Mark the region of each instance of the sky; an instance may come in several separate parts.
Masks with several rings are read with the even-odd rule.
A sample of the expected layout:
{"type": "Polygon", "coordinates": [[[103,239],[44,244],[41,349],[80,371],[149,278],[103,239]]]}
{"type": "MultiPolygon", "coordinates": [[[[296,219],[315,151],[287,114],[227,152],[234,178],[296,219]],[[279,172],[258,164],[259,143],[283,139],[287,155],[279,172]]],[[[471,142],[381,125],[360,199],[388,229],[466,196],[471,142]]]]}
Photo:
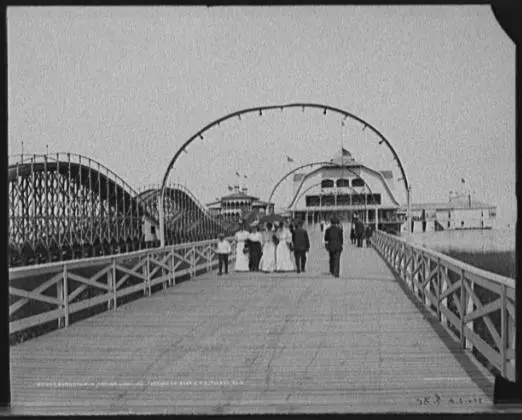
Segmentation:
{"type": "MultiPolygon", "coordinates": [[[[214,120],[244,108],[299,102],[319,103],[343,109],[370,123],[390,141],[400,158],[412,190],[412,202],[448,201],[449,191],[473,190],[473,199],[498,205],[497,222],[501,225],[516,221],[515,172],[515,46],[496,20],[489,5],[456,5],[448,6],[315,6],[287,7],[8,7],[8,154],[24,154],[71,151],[95,159],[114,171],[136,189],[161,182],[173,155],[187,139],[214,120]]],[[[250,193],[266,201],[275,183],[295,166],[332,158],[344,146],[360,162],[378,170],[393,170],[398,201],[406,203],[398,167],[385,145],[379,145],[377,136],[349,118],[342,127],[342,115],[316,110],[284,109],[227,120],[190,145],[171,171],[168,182],[185,184],[204,204],[228,193],[227,185],[246,186],[250,193]]],[[[289,178],[273,196],[277,206],[288,204],[293,187],[289,178]]]]}

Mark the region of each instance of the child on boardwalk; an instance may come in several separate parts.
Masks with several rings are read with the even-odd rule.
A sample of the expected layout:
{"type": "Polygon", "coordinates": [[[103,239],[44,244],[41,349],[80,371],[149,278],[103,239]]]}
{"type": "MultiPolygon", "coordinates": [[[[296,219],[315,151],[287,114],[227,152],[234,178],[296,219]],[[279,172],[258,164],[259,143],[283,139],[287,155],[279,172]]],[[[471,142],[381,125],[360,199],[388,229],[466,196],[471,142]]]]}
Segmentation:
{"type": "Polygon", "coordinates": [[[231,252],[231,247],[229,242],[225,239],[223,234],[218,234],[218,240],[216,252],[218,256],[219,266],[219,270],[218,275],[222,275],[223,269],[224,267],[225,274],[228,274],[228,257],[231,252]]]}

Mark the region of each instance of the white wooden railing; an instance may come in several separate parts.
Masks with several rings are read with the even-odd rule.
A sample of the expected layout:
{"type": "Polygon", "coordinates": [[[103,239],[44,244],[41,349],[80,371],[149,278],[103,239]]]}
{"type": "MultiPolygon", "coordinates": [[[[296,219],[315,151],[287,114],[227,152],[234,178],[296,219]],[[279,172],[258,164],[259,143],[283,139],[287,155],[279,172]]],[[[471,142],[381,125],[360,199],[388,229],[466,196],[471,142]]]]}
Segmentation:
{"type": "MultiPolygon", "coordinates": [[[[9,270],[9,285],[10,303],[9,310],[11,334],[52,321],[58,320],[58,327],[68,327],[71,314],[101,304],[107,304],[107,310],[117,308],[118,299],[137,292],[142,292],[144,296],[150,296],[153,286],[160,285],[164,289],[175,284],[177,278],[188,275],[192,278],[201,271],[208,272],[216,268],[218,261],[215,251],[216,239],[207,241],[188,243],[115,255],[14,268],[9,270]],[[88,289],[96,292],[97,296],[81,299],[82,292],[88,289]]],[[[233,248],[235,244],[233,238],[228,238],[233,248]]],[[[234,253],[231,254],[230,263],[234,261],[234,253]]]]}
{"type": "Polygon", "coordinates": [[[403,239],[377,230],[372,239],[372,244],[425,307],[437,317],[452,338],[460,343],[462,347],[472,351],[476,350],[507,379],[515,381],[515,280],[473,267],[435,251],[409,243],[403,239]]]}

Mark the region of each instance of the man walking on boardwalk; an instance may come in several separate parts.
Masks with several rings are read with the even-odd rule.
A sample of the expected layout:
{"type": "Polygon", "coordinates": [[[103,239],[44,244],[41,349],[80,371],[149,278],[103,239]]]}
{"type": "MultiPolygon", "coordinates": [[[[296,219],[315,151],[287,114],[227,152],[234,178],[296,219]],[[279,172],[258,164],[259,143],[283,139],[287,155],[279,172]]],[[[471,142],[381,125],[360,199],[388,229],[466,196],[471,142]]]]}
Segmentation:
{"type": "Polygon", "coordinates": [[[342,228],[339,224],[339,220],[335,217],[332,217],[331,222],[331,226],[326,230],[324,239],[326,248],[329,253],[329,263],[330,273],[335,277],[339,277],[340,265],[340,259],[341,253],[343,249],[343,233],[342,228]]]}
{"type": "Polygon", "coordinates": [[[309,236],[307,231],[303,227],[303,220],[297,220],[297,226],[293,232],[292,237],[294,253],[296,264],[297,273],[305,272],[306,264],[306,253],[309,252],[310,246],[309,236]]]}

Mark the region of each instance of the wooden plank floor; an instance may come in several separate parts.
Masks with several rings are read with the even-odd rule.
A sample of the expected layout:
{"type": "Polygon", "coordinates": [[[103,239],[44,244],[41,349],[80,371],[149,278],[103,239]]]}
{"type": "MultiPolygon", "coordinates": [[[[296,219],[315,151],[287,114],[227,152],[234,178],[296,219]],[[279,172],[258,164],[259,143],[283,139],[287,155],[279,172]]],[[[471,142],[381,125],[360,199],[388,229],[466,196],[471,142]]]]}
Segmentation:
{"type": "Polygon", "coordinates": [[[410,300],[375,250],[347,245],[343,254],[341,278],[334,278],[327,273],[327,255],[320,241],[319,231],[312,234],[312,247],[306,274],[233,273],[222,277],[210,273],[76,324],[11,348],[12,413],[251,413],[405,411],[492,411],[492,378],[476,366],[457,345],[441,338],[439,327],[410,300]]]}

